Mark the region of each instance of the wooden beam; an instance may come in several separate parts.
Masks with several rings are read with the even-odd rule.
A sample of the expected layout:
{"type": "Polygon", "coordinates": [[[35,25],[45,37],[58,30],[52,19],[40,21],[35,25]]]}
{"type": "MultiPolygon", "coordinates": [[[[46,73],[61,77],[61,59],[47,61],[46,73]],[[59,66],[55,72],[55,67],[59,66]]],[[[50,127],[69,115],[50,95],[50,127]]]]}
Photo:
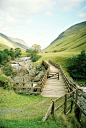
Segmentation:
{"type": "Polygon", "coordinates": [[[64,109],[64,114],[66,114],[67,106],[67,94],[65,94],[65,98],[64,109]]]}
{"type": "Polygon", "coordinates": [[[52,107],[53,103],[52,101],[49,107],[45,116],[44,118],[43,116],[42,122],[43,122],[47,119],[50,114],[50,111],[52,107]]]}
{"type": "Polygon", "coordinates": [[[66,96],[65,95],[61,96],[61,97],[54,100],[54,102],[56,102],[63,98],[64,97],[66,96]]]}
{"type": "Polygon", "coordinates": [[[36,89],[41,89],[41,87],[30,87],[18,86],[14,86],[11,88],[19,89],[23,89],[21,88],[28,89],[33,89],[31,88],[36,89]]]}
{"type": "Polygon", "coordinates": [[[56,111],[64,105],[64,103],[63,103],[56,108],[55,107],[55,111],[56,111]]]}

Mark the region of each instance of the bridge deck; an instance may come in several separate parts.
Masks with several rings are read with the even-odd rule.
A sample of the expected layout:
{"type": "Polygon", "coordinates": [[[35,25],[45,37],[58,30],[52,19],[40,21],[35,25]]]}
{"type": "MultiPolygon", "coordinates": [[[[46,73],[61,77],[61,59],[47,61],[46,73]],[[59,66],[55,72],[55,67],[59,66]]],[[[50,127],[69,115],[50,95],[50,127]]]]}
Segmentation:
{"type": "Polygon", "coordinates": [[[54,73],[59,72],[59,81],[58,78],[53,78],[52,80],[52,77],[47,79],[46,84],[45,84],[42,92],[41,95],[45,97],[60,97],[64,95],[65,93],[65,84],[64,83],[60,72],[59,69],[56,68],[50,64],[50,70],[49,74],[53,74],[54,73]]]}

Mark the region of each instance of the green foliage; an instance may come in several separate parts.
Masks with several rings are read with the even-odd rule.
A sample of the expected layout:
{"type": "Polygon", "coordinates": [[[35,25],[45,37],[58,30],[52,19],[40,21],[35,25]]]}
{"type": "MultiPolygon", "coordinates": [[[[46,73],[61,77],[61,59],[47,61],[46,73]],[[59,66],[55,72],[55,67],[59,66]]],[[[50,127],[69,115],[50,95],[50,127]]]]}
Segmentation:
{"type": "Polygon", "coordinates": [[[6,61],[10,61],[11,59],[14,60],[15,58],[20,56],[21,54],[21,49],[20,48],[16,48],[15,51],[12,47],[10,50],[6,49],[5,49],[2,51],[0,51],[0,63],[4,64],[3,63],[3,61],[6,62],[6,61]],[[8,60],[8,55],[10,58],[8,60]]]}
{"type": "Polygon", "coordinates": [[[7,76],[10,76],[11,75],[13,71],[11,66],[8,64],[7,63],[3,69],[3,73],[7,76]]]}
{"type": "Polygon", "coordinates": [[[6,78],[8,77],[3,74],[2,73],[0,70],[0,87],[2,87],[6,89],[11,89],[10,83],[9,85],[7,82],[8,80],[9,82],[9,78],[6,78]]]}
{"type": "Polygon", "coordinates": [[[3,51],[0,51],[0,63],[5,60],[7,60],[8,55],[3,51]]]}
{"type": "Polygon", "coordinates": [[[53,52],[56,53],[54,52],[58,52],[58,50],[54,50],[53,52]]]}
{"type": "Polygon", "coordinates": [[[21,54],[21,49],[20,48],[16,48],[15,51],[15,57],[19,57],[21,54]]]}
{"type": "Polygon", "coordinates": [[[39,55],[35,55],[30,59],[34,62],[35,62],[40,58],[42,57],[39,55]]]}
{"type": "Polygon", "coordinates": [[[80,80],[86,80],[86,55],[85,51],[81,51],[81,54],[80,54],[75,57],[67,59],[67,67],[68,71],[72,77],[73,79],[80,80]]]}
{"type": "Polygon", "coordinates": [[[11,89],[11,85],[8,83],[4,83],[4,89],[12,90],[11,89]]]}
{"type": "Polygon", "coordinates": [[[40,57],[41,59],[41,55],[37,55],[38,52],[35,50],[29,50],[25,51],[29,54],[27,55],[31,57],[30,59],[34,62],[36,62],[40,57]]]}
{"type": "Polygon", "coordinates": [[[9,55],[13,58],[11,59],[14,60],[16,56],[15,53],[14,49],[12,47],[9,51],[9,55]]]}
{"type": "Polygon", "coordinates": [[[9,81],[9,78],[6,78],[8,77],[3,74],[2,73],[0,70],[0,78],[1,86],[3,86],[2,82],[3,83],[6,83],[4,82],[9,81]]]}

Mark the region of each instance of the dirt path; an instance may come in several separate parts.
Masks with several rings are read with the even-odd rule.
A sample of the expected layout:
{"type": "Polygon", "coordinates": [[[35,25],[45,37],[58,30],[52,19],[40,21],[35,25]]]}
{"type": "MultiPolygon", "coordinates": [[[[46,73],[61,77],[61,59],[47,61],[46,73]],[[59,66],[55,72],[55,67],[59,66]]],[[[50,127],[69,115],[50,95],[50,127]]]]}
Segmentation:
{"type": "Polygon", "coordinates": [[[47,79],[46,84],[45,84],[42,92],[41,95],[45,97],[60,97],[64,95],[65,93],[65,85],[64,87],[65,84],[64,83],[59,69],[56,68],[50,64],[50,70],[49,74],[53,74],[54,73],[59,72],[59,81],[58,78],[55,78],[55,75],[53,79],[52,77],[47,79]]]}

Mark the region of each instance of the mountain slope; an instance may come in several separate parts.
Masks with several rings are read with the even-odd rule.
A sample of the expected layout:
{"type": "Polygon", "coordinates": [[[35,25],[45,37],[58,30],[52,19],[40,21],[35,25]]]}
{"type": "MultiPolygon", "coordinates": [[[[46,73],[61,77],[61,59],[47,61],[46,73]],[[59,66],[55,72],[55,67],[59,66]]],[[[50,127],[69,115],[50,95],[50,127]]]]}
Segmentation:
{"type": "Polygon", "coordinates": [[[18,42],[22,44],[23,45],[27,46],[28,48],[28,46],[23,40],[15,38],[9,37],[13,42],[18,42]]]}
{"type": "Polygon", "coordinates": [[[22,40],[9,37],[1,33],[0,34],[0,50],[2,50],[6,48],[15,48],[19,47],[23,49],[27,49],[28,47],[24,41],[22,40]]]}
{"type": "Polygon", "coordinates": [[[86,50],[86,21],[81,23],[80,23],[73,26],[69,28],[58,36],[44,51],[44,52],[48,52],[57,51],[57,52],[60,51],[70,51],[74,52],[78,51],[77,52],[82,50],[86,50]]]}

